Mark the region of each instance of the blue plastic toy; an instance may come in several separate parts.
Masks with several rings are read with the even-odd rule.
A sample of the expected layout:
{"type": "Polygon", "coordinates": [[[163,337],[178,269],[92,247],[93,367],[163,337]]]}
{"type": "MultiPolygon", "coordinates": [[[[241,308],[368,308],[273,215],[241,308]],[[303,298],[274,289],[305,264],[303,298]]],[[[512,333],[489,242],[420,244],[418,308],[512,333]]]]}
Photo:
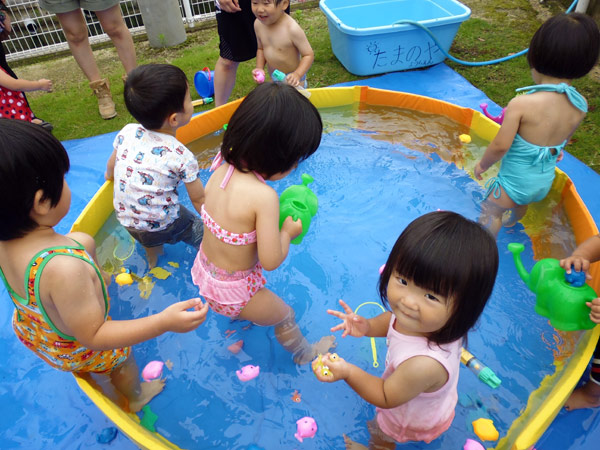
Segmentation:
{"type": "MultiPolygon", "coordinates": [[[[598,297],[595,292],[589,285],[585,284],[578,286],[569,282],[565,279],[566,272],[559,264],[559,260],[552,258],[545,258],[536,263],[530,273],[527,272],[521,260],[520,254],[524,249],[524,245],[517,243],[510,243],[507,248],[512,254],[518,273],[530,290],[536,294],[536,302],[535,309],[536,313],[548,318],[552,326],[559,330],[568,331],[591,329],[596,325],[589,317],[590,308],[585,304],[598,297]]],[[[571,275],[578,273],[573,271],[571,275]]]]}
{"type": "Polygon", "coordinates": [[[312,218],[316,214],[318,207],[318,199],[312,190],[308,188],[308,184],[314,181],[313,177],[307,174],[301,174],[303,185],[293,185],[284,190],[280,197],[280,218],[279,225],[281,230],[283,223],[288,216],[292,217],[294,221],[300,219],[302,223],[302,233],[290,242],[293,244],[299,244],[308,231],[312,218]]]}

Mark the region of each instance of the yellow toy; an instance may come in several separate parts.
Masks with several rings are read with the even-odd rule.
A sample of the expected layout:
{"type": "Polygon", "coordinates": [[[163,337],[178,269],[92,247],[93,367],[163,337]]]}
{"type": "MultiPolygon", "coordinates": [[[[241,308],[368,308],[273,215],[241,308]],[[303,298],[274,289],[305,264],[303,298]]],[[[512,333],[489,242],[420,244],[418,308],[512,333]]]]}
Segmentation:
{"type": "MultiPolygon", "coordinates": [[[[315,365],[312,371],[316,374],[319,369],[320,371],[322,376],[327,376],[331,374],[327,365],[325,365],[322,359],[323,354],[319,354],[318,356],[318,360],[315,365]]],[[[329,356],[330,361],[335,361],[340,357],[335,353],[334,353],[329,356]]]]}
{"type": "Polygon", "coordinates": [[[131,285],[133,283],[133,279],[131,275],[127,269],[121,268],[121,273],[116,276],[115,278],[115,282],[121,286],[127,285],[131,285]]]}
{"type": "Polygon", "coordinates": [[[495,427],[491,419],[480,418],[472,422],[472,425],[475,433],[481,440],[486,441],[496,441],[499,437],[499,433],[495,427]]]}
{"type": "Polygon", "coordinates": [[[459,136],[459,140],[463,143],[467,144],[471,142],[472,140],[471,136],[467,134],[462,134],[460,135],[459,136]]]}

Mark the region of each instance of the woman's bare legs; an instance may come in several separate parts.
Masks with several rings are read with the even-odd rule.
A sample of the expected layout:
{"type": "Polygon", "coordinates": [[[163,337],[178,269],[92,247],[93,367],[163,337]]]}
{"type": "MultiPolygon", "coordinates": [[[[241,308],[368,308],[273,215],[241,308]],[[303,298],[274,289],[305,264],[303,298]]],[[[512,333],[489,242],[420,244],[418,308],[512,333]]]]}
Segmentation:
{"type": "Polygon", "coordinates": [[[255,295],[243,309],[239,317],[240,319],[247,320],[262,326],[274,326],[276,339],[287,351],[293,354],[295,363],[301,365],[309,363],[320,353],[325,353],[335,345],[335,336],[325,336],[311,346],[302,334],[295,320],[294,310],[269,289],[263,288],[255,295]]]}
{"type": "Polygon", "coordinates": [[[214,85],[215,95],[214,93],[215,106],[220,106],[227,103],[235,85],[237,71],[239,63],[234,61],[219,57],[215,66],[214,77],[214,85]]]}
{"type": "Polygon", "coordinates": [[[99,20],[102,27],[113,43],[117,51],[120,60],[127,75],[137,66],[135,49],[133,39],[129,30],[124,22],[119,4],[108,9],[103,11],[96,11],[95,13],[99,20]]]}
{"type": "Polygon", "coordinates": [[[91,47],[89,43],[87,26],[81,8],[76,10],[64,13],[60,13],[56,14],[66,37],[69,47],[74,58],[86,77],[91,82],[96,81],[101,79],[100,73],[93,54],[91,47]]]}

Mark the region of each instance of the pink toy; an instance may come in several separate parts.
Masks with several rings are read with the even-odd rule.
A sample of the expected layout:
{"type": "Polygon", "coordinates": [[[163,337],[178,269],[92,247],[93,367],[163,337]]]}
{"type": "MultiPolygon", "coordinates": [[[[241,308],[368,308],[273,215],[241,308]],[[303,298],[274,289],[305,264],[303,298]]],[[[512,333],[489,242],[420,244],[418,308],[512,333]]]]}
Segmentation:
{"type": "Polygon", "coordinates": [[[488,105],[487,103],[483,103],[479,105],[485,116],[489,118],[497,123],[501,125],[503,121],[504,118],[505,108],[503,108],[500,115],[496,116],[492,116],[487,110],[488,105]]]}
{"type": "Polygon", "coordinates": [[[476,441],[471,439],[467,439],[463,447],[463,450],[485,450],[485,449],[482,444],[476,441]]]}
{"type": "Polygon", "coordinates": [[[317,425],[315,421],[312,417],[303,417],[297,421],[297,432],[293,435],[302,443],[304,438],[313,438],[317,431],[317,425]]]}
{"type": "Polygon", "coordinates": [[[264,73],[265,72],[257,71],[253,73],[253,77],[255,81],[259,84],[263,83],[265,81],[265,77],[264,73]]]}
{"type": "Polygon", "coordinates": [[[235,354],[239,353],[241,350],[243,346],[244,342],[243,340],[240,340],[228,346],[227,349],[231,352],[235,354]]]}
{"type": "Polygon", "coordinates": [[[142,378],[147,382],[161,377],[164,364],[162,361],[151,361],[146,365],[142,371],[142,378]]]}
{"type": "Polygon", "coordinates": [[[243,367],[242,366],[241,370],[236,370],[236,374],[240,381],[244,381],[242,382],[248,381],[258,376],[260,371],[260,367],[258,366],[251,365],[247,365],[243,367]]]}

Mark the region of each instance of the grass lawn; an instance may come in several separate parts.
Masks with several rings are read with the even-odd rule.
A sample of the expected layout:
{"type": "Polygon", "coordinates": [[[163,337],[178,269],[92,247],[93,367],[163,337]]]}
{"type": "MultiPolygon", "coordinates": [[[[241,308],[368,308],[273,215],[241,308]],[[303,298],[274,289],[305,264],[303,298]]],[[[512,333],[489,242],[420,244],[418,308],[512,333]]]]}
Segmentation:
{"type": "MultiPolygon", "coordinates": [[[[102,74],[109,78],[118,113],[116,118],[106,121],[101,119],[97,111],[97,104],[82,73],[68,52],[38,59],[11,63],[20,78],[30,79],[49,78],[54,81],[55,88],[53,93],[34,92],[27,94],[35,114],[56,125],[54,135],[61,140],[87,137],[117,130],[134,119],[126,111],[122,97],[123,91],[121,77],[123,70],[113,46],[108,44],[94,50],[102,74]]],[[[545,19],[558,12],[564,11],[571,3],[566,0],[546,0],[542,5],[536,0],[461,0],[472,9],[472,17],[462,24],[449,52],[458,59],[469,61],[486,61],[515,53],[527,47],[534,32],[545,19]]],[[[186,42],[176,47],[161,49],[150,48],[146,40],[136,40],[136,48],[139,64],[157,62],[174,64],[184,69],[192,86],[194,74],[205,66],[213,68],[218,56],[218,38],[214,21],[210,21],[189,32],[186,42]]],[[[309,87],[321,87],[361,78],[348,73],[332,53],[326,19],[315,0],[292,7],[292,15],[304,29],[315,52],[315,61],[309,73],[309,87]]],[[[525,56],[522,56],[497,65],[473,67],[446,61],[449,65],[499,105],[505,105],[515,94],[516,88],[533,84],[525,56]]],[[[596,146],[600,132],[600,71],[597,66],[593,73],[573,83],[589,102],[589,112],[583,124],[579,127],[567,150],[600,174],[600,153],[596,146]]],[[[242,97],[255,86],[251,74],[255,61],[240,64],[236,86],[231,99],[242,97]]],[[[211,104],[196,109],[210,109],[211,104]]],[[[199,97],[192,88],[193,99],[199,97]]]]}

